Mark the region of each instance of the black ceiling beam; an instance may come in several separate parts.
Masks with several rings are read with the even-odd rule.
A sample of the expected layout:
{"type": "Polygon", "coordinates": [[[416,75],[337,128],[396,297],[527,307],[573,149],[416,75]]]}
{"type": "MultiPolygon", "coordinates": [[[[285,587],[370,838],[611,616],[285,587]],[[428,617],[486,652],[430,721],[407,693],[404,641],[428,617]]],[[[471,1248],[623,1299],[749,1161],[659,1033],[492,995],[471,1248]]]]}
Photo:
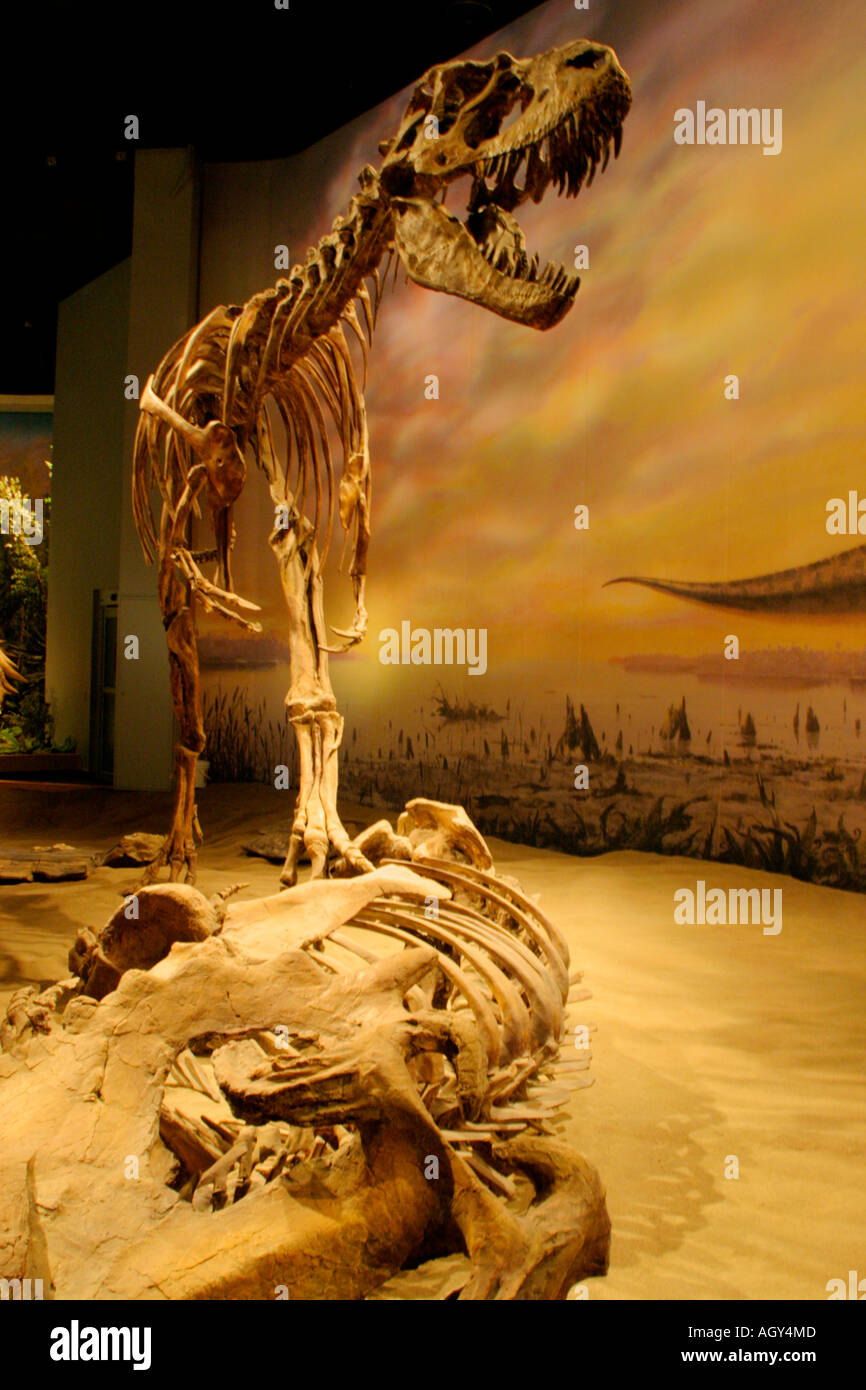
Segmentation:
{"type": "Polygon", "coordinates": [[[181,0],[170,6],[158,0],[141,6],[34,7],[31,29],[6,50],[8,80],[0,90],[4,150],[0,174],[0,255],[7,274],[0,305],[0,394],[49,394],[53,389],[57,303],[130,253],[134,162],[124,135],[124,117],[136,115],[141,126],[137,149],[192,145],[204,161],[253,160],[288,156],[309,146],[407,86],[433,63],[447,61],[534,7],[518,0],[454,0],[347,4],[318,0],[289,0],[289,10],[277,10],[273,0],[249,0],[227,5],[205,0],[181,0]]]}

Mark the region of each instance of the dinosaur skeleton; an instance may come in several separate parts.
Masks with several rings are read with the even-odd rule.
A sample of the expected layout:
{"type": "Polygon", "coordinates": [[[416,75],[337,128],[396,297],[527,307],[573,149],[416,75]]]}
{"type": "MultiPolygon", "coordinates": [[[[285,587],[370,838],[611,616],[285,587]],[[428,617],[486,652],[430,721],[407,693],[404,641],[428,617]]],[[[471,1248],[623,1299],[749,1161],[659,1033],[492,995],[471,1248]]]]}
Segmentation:
{"type": "Polygon", "coordinates": [[[170,351],[142,392],[132,499],[145,554],[157,567],[179,733],[175,819],[149,878],[168,862],[172,882],[140,887],[134,921],[120,908],[98,935],[82,929],[68,955],[73,977],[43,991],[19,991],[0,1026],[3,1135],[0,1151],[0,1254],[8,1277],[40,1277],[58,1298],[271,1297],[281,1281],[299,1298],[362,1297],[407,1264],[449,1254],[467,1266],[448,1286],[462,1298],[562,1299],[573,1280],[607,1269],[610,1225],[594,1168],[550,1134],[570,1084],[587,1085],[588,1053],[560,1057],[568,1004],[585,997],[561,934],[511,880],[495,873],[489,848],[461,808],[416,798],[395,827],[380,821],[351,842],[337,815],[337,753],[343,728],[328,676],[328,654],[361,641],[370,514],[369,441],[363,400],[344,329],[350,327],[366,362],[381,291],[378,265],[391,248],[418,284],[463,297],[513,321],[547,329],[570,309],[578,279],[528,259],[514,212],[527,199],[540,200],[550,183],[573,196],[615,146],[630,99],[628,82],[610,49],[582,41],[526,61],[459,62],[431,69],[418,85],[380,171],[362,170],[360,196],[289,278],[240,307],[217,308],[170,351]],[[193,602],[253,629],[255,607],[231,589],[232,510],[246,479],[246,454],[265,473],[277,520],[270,537],[289,610],[291,685],[286,701],[300,750],[300,788],[279,894],[230,904],[231,888],[209,902],[195,888],[194,762],[204,747],[193,602]],[[321,577],[336,512],[350,545],[355,617],[335,649],[326,640],[321,577]],[[193,552],[188,529],[201,501],[210,507],[216,550],[193,552]],[[465,172],[473,181],[463,224],[435,199],[465,172]],[[344,472],[336,485],[328,444],[328,418],[341,439],[344,472]],[[310,882],[295,883],[302,847],[312,860],[310,882]],[[282,423],[287,461],[280,461],[275,430],[282,423]],[[163,500],[158,524],[150,506],[154,486],[163,500]],[[215,559],[214,581],[200,569],[215,559]]]}
{"type": "Polygon", "coordinates": [[[328,654],[357,644],[366,630],[364,591],[370,528],[370,455],[363,389],[369,348],[387,270],[395,256],[416,284],[466,299],[511,321],[547,330],[571,308],[579,281],[562,267],[529,258],[515,213],[526,200],[539,202],[550,185],[572,197],[619,148],[631,90],[612,50],[585,40],[522,61],[502,52],[488,62],[455,62],[431,68],[417,85],[395,138],[381,144],[382,168],[364,167],[348,212],[287,277],[241,306],[217,307],[170,350],[142,392],[134,455],[133,509],[145,556],[158,564],[158,592],[168,644],[172,696],[181,736],[176,748],[175,810],[170,831],[144,882],[151,882],[168,863],[171,880],[196,880],[195,764],[205,745],[193,603],[256,631],[255,605],[233,593],[230,562],[234,505],[244,486],[248,457],[265,475],[277,520],[270,538],[287,605],[291,684],[285,700],[299,748],[299,789],[281,883],[293,885],[302,850],[310,857],[313,878],[325,874],[330,855],[351,871],[368,871],[372,865],[346,833],[337,810],[338,753],[343,726],[329,677],[328,654]],[[355,618],[330,646],[324,616],[322,575],[336,513],[349,545],[355,618]],[[189,548],[189,525],[202,500],[210,507],[216,550],[197,554],[189,548]],[[468,174],[472,185],[463,222],[443,206],[448,186],[468,174]],[[340,439],[344,466],[337,484],[328,439],[329,420],[340,439]],[[206,579],[199,566],[215,558],[216,579],[206,579]],[[364,360],[360,386],[349,341],[364,360]],[[154,487],[162,500],[158,522],[151,507],[154,487]]]}
{"type": "Polygon", "coordinates": [[[140,888],[135,922],[120,907],[99,935],[80,930],[68,960],[75,975],[39,993],[33,987],[13,996],[0,1029],[0,1095],[4,1115],[0,1157],[0,1255],[6,1278],[42,1277],[50,1298],[273,1298],[280,1284],[305,1299],[364,1297],[406,1265],[449,1257],[449,1288],[463,1299],[561,1299],[575,1280],[607,1270],[610,1225],[598,1174],[551,1131],[573,1088],[588,1085],[589,1049],[561,1056],[569,1007],[587,997],[560,932],[511,880],[494,874],[488,846],[460,809],[422,800],[410,803],[394,834],[383,822],[375,835],[402,856],[358,877],[301,884],[264,899],[228,903],[232,888],[210,901],[186,883],[140,888]]]}

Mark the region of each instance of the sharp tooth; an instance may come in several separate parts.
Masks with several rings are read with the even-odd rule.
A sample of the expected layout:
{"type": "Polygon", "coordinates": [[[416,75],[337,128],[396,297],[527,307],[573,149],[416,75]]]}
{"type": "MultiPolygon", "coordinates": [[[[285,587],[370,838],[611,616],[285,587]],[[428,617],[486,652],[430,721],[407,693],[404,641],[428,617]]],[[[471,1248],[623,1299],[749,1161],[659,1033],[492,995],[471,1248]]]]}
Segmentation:
{"type": "Polygon", "coordinates": [[[578,146],[573,123],[570,118],[560,127],[559,136],[559,152],[561,162],[568,164],[578,146]]]}
{"type": "Polygon", "coordinates": [[[534,146],[529,153],[526,176],[525,187],[532,194],[543,179],[544,171],[540,151],[534,146]]]}
{"type": "Polygon", "coordinates": [[[562,184],[564,188],[568,188],[570,172],[574,157],[575,147],[572,143],[570,135],[566,132],[563,136],[560,151],[560,165],[562,177],[562,184]]]}
{"type": "Polygon", "coordinates": [[[555,181],[558,167],[558,143],[554,132],[552,132],[548,138],[547,161],[551,181],[555,181]]]}

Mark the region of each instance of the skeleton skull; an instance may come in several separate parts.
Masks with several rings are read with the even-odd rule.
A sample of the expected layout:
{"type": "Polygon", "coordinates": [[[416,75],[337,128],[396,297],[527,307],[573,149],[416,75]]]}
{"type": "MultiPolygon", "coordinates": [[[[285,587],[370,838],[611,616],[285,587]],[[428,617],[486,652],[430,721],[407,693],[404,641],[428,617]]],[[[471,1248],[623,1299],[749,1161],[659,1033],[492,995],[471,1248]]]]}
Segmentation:
{"type": "Polygon", "coordinates": [[[522,62],[503,52],[488,62],[457,62],[431,68],[418,84],[396,138],[380,147],[385,156],[380,185],[393,206],[395,244],[410,277],[423,286],[466,298],[508,319],[543,329],[556,325],[571,306],[580,280],[553,263],[542,269],[527,257],[522,231],[512,214],[527,198],[539,203],[551,182],[568,196],[576,196],[586,176],[590,184],[599,160],[607,165],[611,141],[618,156],[621,140],[621,126],[631,102],[630,85],[611,48],[581,40],[522,62]],[[471,174],[472,186],[464,223],[451,215],[437,199],[455,179],[471,174]]]}

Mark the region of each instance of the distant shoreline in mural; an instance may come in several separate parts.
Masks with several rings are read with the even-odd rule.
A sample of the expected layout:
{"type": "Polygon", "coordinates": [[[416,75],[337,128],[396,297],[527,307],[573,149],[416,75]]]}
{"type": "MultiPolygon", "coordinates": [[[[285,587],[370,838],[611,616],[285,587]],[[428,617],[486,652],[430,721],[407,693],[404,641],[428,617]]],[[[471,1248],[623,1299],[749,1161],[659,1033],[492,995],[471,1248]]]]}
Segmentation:
{"type": "MultiPolygon", "coordinates": [[[[362,720],[357,707],[347,719],[342,754],[341,793],[346,799],[391,812],[418,794],[463,805],[482,832],[529,846],[556,849],[582,858],[623,849],[671,854],[777,872],[848,891],[866,892],[866,740],[862,740],[861,701],[837,689],[812,703],[773,692],[770,703],[762,703],[759,692],[711,729],[682,696],[652,705],[657,722],[648,726],[622,703],[614,707],[610,738],[594,712],[567,696],[555,698],[559,720],[542,715],[533,722],[509,700],[481,707],[440,685],[402,721],[362,720]],[[791,709],[784,726],[774,708],[780,700],[791,709]]],[[[276,765],[286,764],[294,786],[298,766],[286,712],[270,716],[266,699],[250,705],[248,690],[237,685],[232,692],[212,691],[205,705],[208,745],[220,751],[210,773],[212,780],[273,780],[276,765]]]]}

